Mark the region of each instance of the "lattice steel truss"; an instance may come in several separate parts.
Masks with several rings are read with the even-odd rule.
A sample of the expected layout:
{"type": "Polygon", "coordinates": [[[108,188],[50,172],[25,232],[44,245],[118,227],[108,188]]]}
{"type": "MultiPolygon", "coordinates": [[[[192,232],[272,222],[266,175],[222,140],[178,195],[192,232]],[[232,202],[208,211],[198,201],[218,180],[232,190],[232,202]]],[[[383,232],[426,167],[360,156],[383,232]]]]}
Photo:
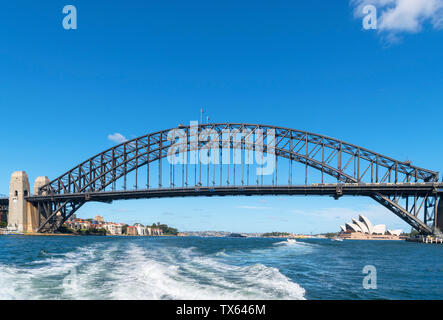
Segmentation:
{"type": "MultiPolygon", "coordinates": [[[[275,143],[270,151],[265,143],[263,149],[263,153],[275,152],[277,165],[279,157],[289,161],[287,182],[278,184],[277,175],[272,177],[272,185],[277,195],[282,186],[287,186],[289,190],[296,190],[296,186],[292,183],[292,162],[304,165],[305,185],[308,186],[308,168],[315,168],[319,173],[317,182],[310,185],[314,188],[327,187],[325,177],[334,177],[337,182],[334,194],[337,198],[341,196],[348,185],[359,186],[358,191],[353,194],[369,196],[401,218],[420,232],[429,234],[435,231],[437,215],[437,204],[441,186],[438,182],[438,173],[411,165],[409,161],[399,161],[358,146],[325,136],[298,130],[267,125],[232,123],[202,124],[195,128],[181,125],[177,128],[186,134],[187,153],[197,150],[210,149],[216,143],[220,151],[220,160],[225,147],[245,153],[248,150],[257,151],[257,140],[252,141],[249,136],[261,137],[263,142],[270,140],[268,132],[275,132],[275,143]],[[193,141],[194,129],[200,134],[205,130],[216,133],[217,141],[193,141]]],[[[121,190],[128,192],[126,178],[130,172],[135,173],[135,190],[142,184],[148,190],[169,189],[168,196],[175,196],[173,191],[177,189],[204,187],[205,182],[197,179],[197,170],[192,184],[188,179],[189,164],[181,165],[181,181],[177,181],[174,175],[175,165],[170,171],[169,184],[164,184],[163,172],[161,159],[165,158],[171,145],[177,142],[168,140],[168,134],[174,129],[168,129],[136,138],[111,148],[92,157],[73,168],[41,188],[38,196],[30,197],[29,201],[35,202],[39,209],[39,232],[52,232],[56,230],[93,195],[102,192],[116,192],[116,181],[124,183],[121,190]],[[157,176],[158,187],[154,188],[149,180],[154,170],[157,176]],[[138,173],[142,170],[146,173],[146,181],[140,182],[138,173]],[[152,166],[157,161],[157,167],[152,166]]],[[[225,183],[221,178],[223,166],[214,164],[207,166],[207,176],[206,187],[215,189],[238,186],[257,186],[256,194],[260,194],[260,188],[264,188],[263,181],[260,177],[250,181],[249,165],[242,164],[237,176],[241,174],[240,184],[236,182],[234,165],[234,183],[228,179],[225,183]],[[215,181],[215,170],[220,170],[220,181],[215,181]],[[210,174],[213,170],[213,178],[210,182],[210,174]]],[[[182,196],[183,192],[177,192],[176,196],[182,196]]]]}

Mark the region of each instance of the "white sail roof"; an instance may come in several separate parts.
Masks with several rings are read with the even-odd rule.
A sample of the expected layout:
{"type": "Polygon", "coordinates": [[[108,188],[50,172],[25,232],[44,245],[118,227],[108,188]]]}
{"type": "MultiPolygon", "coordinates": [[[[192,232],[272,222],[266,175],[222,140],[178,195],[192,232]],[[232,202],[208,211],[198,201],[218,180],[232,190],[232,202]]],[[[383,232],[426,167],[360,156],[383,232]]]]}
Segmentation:
{"type": "Polygon", "coordinates": [[[376,234],[384,234],[386,230],[386,225],[382,224],[378,224],[380,225],[375,225],[373,228],[373,233],[376,234]]]}
{"type": "Polygon", "coordinates": [[[368,229],[368,233],[371,234],[373,233],[373,226],[369,219],[366,217],[362,215],[359,215],[359,220],[366,225],[367,229],[368,229]]]}
{"type": "Polygon", "coordinates": [[[401,236],[399,235],[403,232],[402,231],[401,229],[391,230],[388,229],[387,232],[387,234],[392,235],[401,236]]]}
{"type": "Polygon", "coordinates": [[[356,232],[362,232],[362,231],[359,226],[353,223],[347,223],[345,224],[346,228],[346,229],[356,232]]]}
{"type": "Polygon", "coordinates": [[[369,231],[365,223],[362,222],[355,219],[352,219],[353,223],[359,226],[363,233],[369,233],[369,231]]]}

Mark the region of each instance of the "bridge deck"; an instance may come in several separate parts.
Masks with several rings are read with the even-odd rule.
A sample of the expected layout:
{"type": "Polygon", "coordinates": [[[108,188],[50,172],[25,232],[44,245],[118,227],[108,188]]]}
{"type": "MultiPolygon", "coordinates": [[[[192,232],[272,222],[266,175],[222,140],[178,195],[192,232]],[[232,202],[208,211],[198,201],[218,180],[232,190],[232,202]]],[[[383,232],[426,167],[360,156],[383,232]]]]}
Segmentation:
{"type": "Polygon", "coordinates": [[[64,201],[62,200],[79,201],[97,201],[108,202],[114,200],[149,198],[178,197],[207,196],[227,196],[242,195],[246,196],[259,195],[324,195],[335,196],[339,195],[368,196],[372,195],[377,192],[387,195],[425,195],[431,193],[443,194],[443,183],[413,183],[391,184],[387,183],[381,184],[340,184],[332,183],[330,184],[296,185],[276,186],[269,185],[265,186],[215,186],[213,187],[201,186],[169,188],[153,188],[140,190],[113,191],[82,193],[64,194],[48,196],[31,196],[26,199],[31,202],[41,202],[51,200],[64,201]]]}

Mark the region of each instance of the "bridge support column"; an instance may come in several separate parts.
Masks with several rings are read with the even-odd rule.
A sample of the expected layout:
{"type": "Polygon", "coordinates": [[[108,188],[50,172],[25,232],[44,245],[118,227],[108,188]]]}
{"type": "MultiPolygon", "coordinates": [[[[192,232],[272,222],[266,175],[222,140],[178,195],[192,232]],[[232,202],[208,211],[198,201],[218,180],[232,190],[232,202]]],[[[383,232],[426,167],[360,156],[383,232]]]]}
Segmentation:
{"type": "MultiPolygon", "coordinates": [[[[38,207],[33,205],[32,203],[28,202],[27,205],[27,227],[26,231],[29,232],[37,232],[37,231],[39,227],[39,214],[38,207]]],[[[50,182],[49,178],[45,176],[40,176],[35,179],[33,191],[33,195],[38,195],[39,193],[39,189],[50,182]]]]}
{"type": "Polygon", "coordinates": [[[434,233],[436,234],[440,233],[440,235],[443,231],[443,196],[440,196],[439,199],[438,204],[437,213],[435,217],[435,229],[434,233]]]}
{"type": "Polygon", "coordinates": [[[9,197],[8,229],[12,231],[25,232],[27,228],[27,202],[25,199],[29,194],[30,190],[29,181],[27,174],[23,171],[17,171],[12,174],[10,182],[9,197]]]}
{"type": "MultiPolygon", "coordinates": [[[[26,200],[26,197],[30,196],[30,186],[28,177],[25,171],[17,171],[12,174],[10,183],[9,198],[8,230],[22,232],[36,232],[39,226],[38,215],[38,209],[31,203],[26,200]]],[[[48,177],[37,177],[34,184],[34,195],[38,194],[38,189],[49,182],[48,177]]]]}

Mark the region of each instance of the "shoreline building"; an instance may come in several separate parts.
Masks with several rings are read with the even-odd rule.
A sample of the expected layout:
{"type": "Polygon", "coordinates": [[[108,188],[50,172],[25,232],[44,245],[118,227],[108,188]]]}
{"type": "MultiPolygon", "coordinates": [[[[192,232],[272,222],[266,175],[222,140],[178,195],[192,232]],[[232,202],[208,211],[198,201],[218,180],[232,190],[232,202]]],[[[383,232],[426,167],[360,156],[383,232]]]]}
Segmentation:
{"type": "Polygon", "coordinates": [[[147,235],[147,228],[143,225],[139,223],[135,224],[134,227],[135,227],[137,231],[137,235],[143,236],[147,235]]]}
{"type": "Polygon", "coordinates": [[[133,226],[136,228],[137,234],[135,235],[144,236],[158,236],[163,235],[163,232],[161,228],[156,228],[145,226],[139,223],[137,223],[133,226]]]}
{"type": "Polygon", "coordinates": [[[119,223],[114,223],[110,222],[103,225],[103,226],[110,234],[111,235],[122,235],[123,233],[123,224],[119,223]]]}
{"type": "Polygon", "coordinates": [[[133,226],[127,226],[127,235],[130,236],[135,236],[139,235],[137,233],[137,227],[133,226]]]}
{"type": "Polygon", "coordinates": [[[373,225],[369,219],[363,215],[359,215],[359,220],[353,219],[352,218],[352,222],[346,223],[340,227],[339,237],[345,239],[372,240],[400,240],[400,235],[403,231],[399,229],[397,230],[386,230],[386,225],[383,224],[373,225]]]}
{"type": "Polygon", "coordinates": [[[145,226],[137,222],[134,226],[129,226],[123,223],[105,222],[101,216],[96,216],[95,219],[89,219],[85,220],[76,218],[77,219],[69,220],[65,221],[64,226],[69,228],[73,230],[80,230],[105,229],[109,235],[121,235],[125,234],[131,236],[160,236],[164,234],[161,228],[157,228],[145,226]],[[124,228],[126,225],[126,230],[124,233],[124,228]]]}

